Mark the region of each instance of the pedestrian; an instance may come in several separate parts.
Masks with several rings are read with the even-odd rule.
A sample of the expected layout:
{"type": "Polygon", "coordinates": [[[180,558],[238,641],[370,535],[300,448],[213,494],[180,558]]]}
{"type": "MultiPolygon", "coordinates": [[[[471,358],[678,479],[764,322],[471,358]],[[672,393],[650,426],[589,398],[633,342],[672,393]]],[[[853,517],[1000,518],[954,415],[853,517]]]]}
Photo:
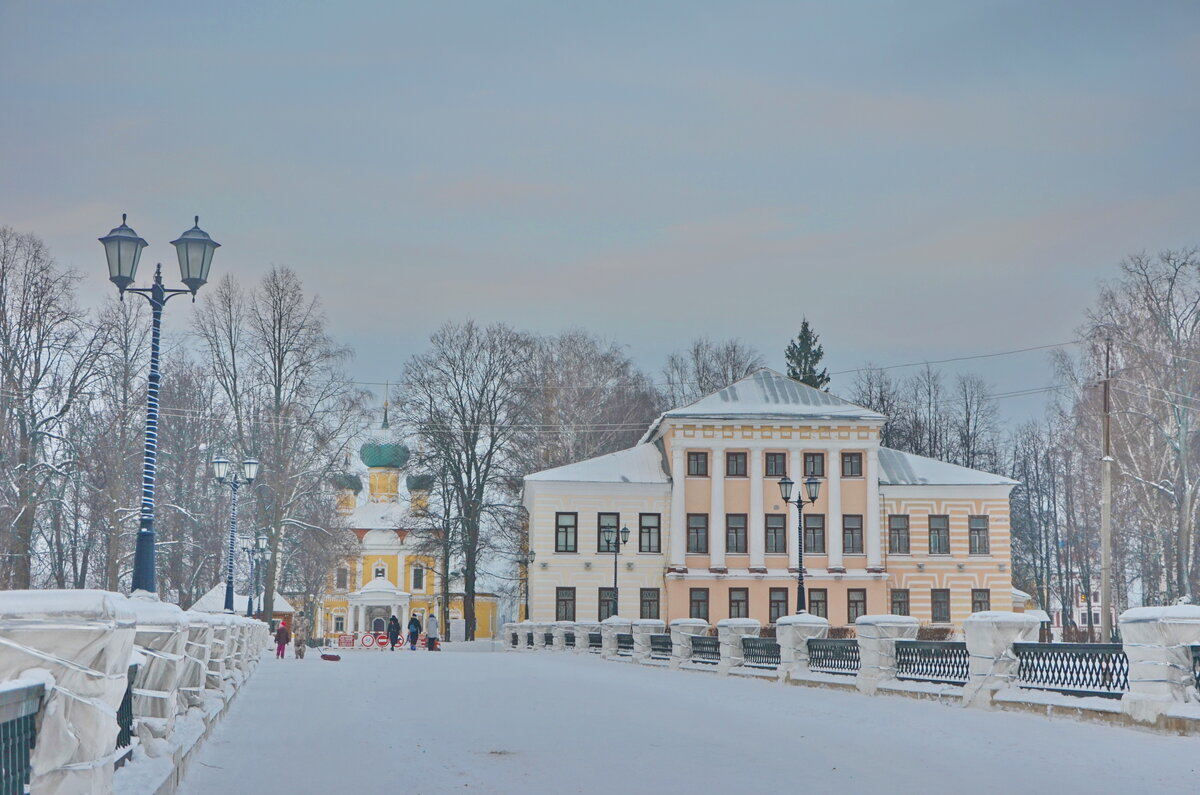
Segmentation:
{"type": "Polygon", "coordinates": [[[387,633],[391,649],[394,653],[396,645],[400,642],[401,634],[401,626],[397,616],[392,615],[388,623],[387,633]]]}
{"type": "Polygon", "coordinates": [[[277,648],[276,653],[277,659],[284,659],[286,648],[291,638],[291,634],[285,621],[281,621],[280,625],[275,634],[275,640],[277,648]]]}
{"type": "Polygon", "coordinates": [[[410,618],[407,626],[408,630],[408,639],[411,650],[416,650],[418,639],[422,629],[422,624],[415,613],[410,618]]]}
{"type": "Polygon", "coordinates": [[[303,612],[300,612],[294,620],[292,631],[294,654],[297,659],[303,659],[305,655],[307,636],[307,621],[303,612]]]}
{"type": "Polygon", "coordinates": [[[427,621],[425,626],[427,642],[427,650],[432,651],[440,650],[438,644],[438,640],[439,622],[436,613],[431,613],[427,621]]]}

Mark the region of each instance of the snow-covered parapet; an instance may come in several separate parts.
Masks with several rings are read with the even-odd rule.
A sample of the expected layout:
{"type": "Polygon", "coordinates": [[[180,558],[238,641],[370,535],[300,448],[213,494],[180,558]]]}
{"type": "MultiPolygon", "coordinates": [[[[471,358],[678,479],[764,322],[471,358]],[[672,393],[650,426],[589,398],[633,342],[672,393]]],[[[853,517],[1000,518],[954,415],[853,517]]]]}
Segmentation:
{"type": "Polygon", "coordinates": [[[226,676],[226,644],[229,634],[230,625],[226,616],[222,614],[209,614],[209,621],[211,625],[209,644],[209,657],[205,688],[211,690],[223,693],[226,676]]]}
{"type": "Polygon", "coordinates": [[[513,642],[516,631],[517,624],[513,622],[503,623],[502,634],[503,645],[506,651],[514,651],[518,649],[518,644],[513,642]]]}
{"type": "Polygon", "coordinates": [[[209,614],[189,610],[185,615],[189,623],[189,629],[184,653],[185,657],[178,686],[178,698],[181,711],[191,707],[200,707],[203,702],[201,695],[204,689],[209,659],[209,649],[212,636],[212,625],[209,614]]]}
{"type": "Polygon", "coordinates": [[[516,633],[518,637],[517,650],[524,651],[532,649],[531,640],[533,640],[532,636],[535,631],[535,623],[529,620],[524,620],[514,625],[516,633]]]}
{"type": "Polygon", "coordinates": [[[1178,703],[1198,701],[1194,679],[1191,646],[1200,643],[1200,605],[1177,605],[1162,607],[1143,607],[1126,610],[1118,619],[1124,650],[1129,662],[1129,691],[1121,698],[1122,711],[1139,721],[1153,723],[1162,714],[1178,703]]]}
{"type": "Polygon", "coordinates": [[[665,630],[666,625],[664,621],[657,619],[637,619],[632,621],[633,649],[632,657],[635,662],[642,662],[650,658],[651,650],[651,635],[662,634],[665,630]]]}
{"type": "Polygon", "coordinates": [[[566,650],[566,633],[575,631],[575,622],[569,621],[558,621],[553,624],[551,630],[553,637],[552,649],[556,651],[562,651],[566,650]]]}
{"type": "Polygon", "coordinates": [[[602,629],[599,622],[586,621],[588,622],[576,622],[575,627],[575,651],[581,653],[589,653],[589,636],[593,633],[601,633],[602,629]]]}
{"type": "Polygon", "coordinates": [[[31,791],[48,795],[111,792],[114,754],[118,730],[116,714],[127,688],[127,668],[134,644],[135,616],[125,596],[96,590],[0,591],[0,680],[33,678],[46,683],[47,693],[39,724],[38,739],[31,756],[31,791]]]}
{"type": "Polygon", "coordinates": [[[756,620],[748,618],[731,618],[718,621],[717,628],[720,651],[720,661],[718,665],[718,673],[727,674],[730,669],[743,665],[744,655],[741,638],[747,636],[758,637],[762,625],[756,620]]]}
{"type": "Polygon", "coordinates": [[[670,661],[670,667],[677,668],[683,663],[689,661],[692,655],[692,647],[691,640],[693,636],[708,634],[709,625],[706,621],[696,618],[674,619],[670,624],[670,632],[672,639],[672,653],[670,661]]]}
{"type": "Polygon", "coordinates": [[[178,707],[178,686],[185,669],[185,654],[191,621],[177,605],[160,601],[157,597],[143,592],[139,592],[127,602],[136,617],[135,645],[145,659],[145,664],[140,667],[134,684],[132,704],[139,737],[150,755],[154,755],[160,745],[148,742],[153,738],[165,738],[173,731],[178,707]]]}
{"type": "Polygon", "coordinates": [[[544,650],[553,646],[548,647],[546,643],[546,633],[552,629],[553,625],[543,622],[531,622],[531,630],[533,634],[533,649],[538,650],[544,650]]]}
{"type": "Polygon", "coordinates": [[[614,659],[618,656],[617,635],[630,633],[632,624],[630,619],[617,616],[611,616],[600,623],[602,636],[602,657],[606,659],[614,659]]]}
{"type": "Polygon", "coordinates": [[[874,695],[880,683],[895,678],[896,664],[895,643],[897,639],[916,639],[919,626],[918,619],[909,616],[887,615],[864,615],[856,619],[856,632],[860,656],[860,669],[856,678],[857,687],[863,693],[874,695]]]}
{"type": "Polygon", "coordinates": [[[783,616],[776,621],[776,639],[780,649],[780,664],[778,670],[778,676],[781,681],[804,676],[809,673],[807,640],[811,638],[822,639],[828,637],[829,623],[825,618],[806,613],[783,616]]]}
{"type": "Polygon", "coordinates": [[[994,693],[1015,681],[1017,674],[1018,660],[1012,648],[1015,642],[1037,642],[1040,625],[1039,619],[1029,614],[999,611],[986,611],[971,614],[963,624],[969,659],[969,679],[962,694],[964,706],[990,707],[994,693]]]}

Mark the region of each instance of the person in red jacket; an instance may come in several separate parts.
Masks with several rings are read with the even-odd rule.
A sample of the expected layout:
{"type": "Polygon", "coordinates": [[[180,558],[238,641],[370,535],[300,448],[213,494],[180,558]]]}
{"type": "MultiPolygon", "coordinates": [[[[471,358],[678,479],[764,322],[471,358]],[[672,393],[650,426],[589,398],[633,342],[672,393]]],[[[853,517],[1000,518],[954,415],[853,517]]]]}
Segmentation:
{"type": "Polygon", "coordinates": [[[275,640],[277,647],[276,657],[279,659],[284,659],[287,646],[290,641],[291,635],[286,623],[281,621],[280,625],[275,634],[275,640]]]}

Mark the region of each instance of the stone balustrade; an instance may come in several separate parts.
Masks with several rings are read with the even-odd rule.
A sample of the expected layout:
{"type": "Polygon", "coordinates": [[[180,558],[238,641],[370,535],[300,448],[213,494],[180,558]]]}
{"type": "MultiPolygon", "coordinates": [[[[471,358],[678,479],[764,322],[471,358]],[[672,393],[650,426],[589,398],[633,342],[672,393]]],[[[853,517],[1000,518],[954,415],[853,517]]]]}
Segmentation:
{"type": "Polygon", "coordinates": [[[637,619],[632,621],[633,648],[632,661],[641,663],[646,662],[650,659],[651,651],[651,636],[665,632],[666,625],[664,621],[656,619],[637,619]]]}
{"type": "Polygon", "coordinates": [[[602,638],[601,656],[605,659],[616,659],[618,655],[618,646],[617,635],[631,633],[632,620],[618,616],[611,616],[600,623],[602,638]]]}

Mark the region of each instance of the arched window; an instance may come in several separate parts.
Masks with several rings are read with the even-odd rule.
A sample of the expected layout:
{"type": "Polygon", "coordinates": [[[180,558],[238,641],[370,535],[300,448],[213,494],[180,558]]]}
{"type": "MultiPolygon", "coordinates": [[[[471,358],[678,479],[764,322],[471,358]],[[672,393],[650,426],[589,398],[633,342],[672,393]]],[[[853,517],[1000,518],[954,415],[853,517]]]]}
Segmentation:
{"type": "Polygon", "coordinates": [[[378,617],[373,620],[372,625],[373,632],[381,633],[386,631],[386,622],[382,617],[378,617]]]}
{"type": "Polygon", "coordinates": [[[425,569],[419,564],[414,564],[412,571],[412,590],[416,592],[425,590],[425,569]]]}
{"type": "Polygon", "coordinates": [[[374,578],[387,578],[387,569],[385,565],[381,563],[377,563],[374,568],[374,578]]]}
{"type": "Polygon", "coordinates": [[[336,571],[336,583],[335,587],[340,590],[346,590],[348,587],[348,577],[349,573],[347,567],[339,567],[336,571]]]}

